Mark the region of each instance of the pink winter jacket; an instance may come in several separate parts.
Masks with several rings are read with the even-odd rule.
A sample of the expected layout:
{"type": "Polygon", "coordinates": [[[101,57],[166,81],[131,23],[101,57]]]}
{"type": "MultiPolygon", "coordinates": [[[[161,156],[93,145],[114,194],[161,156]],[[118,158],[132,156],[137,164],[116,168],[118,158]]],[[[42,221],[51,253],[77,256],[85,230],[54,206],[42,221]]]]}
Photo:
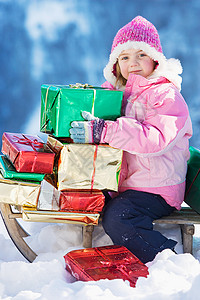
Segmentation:
{"type": "MultiPolygon", "coordinates": [[[[155,79],[147,79],[139,75],[131,74],[128,79],[125,90],[122,108],[125,112],[123,116],[114,121],[106,121],[101,140],[102,143],[107,143],[111,146],[124,150],[119,186],[119,192],[131,189],[160,194],[166,201],[170,205],[180,209],[184,199],[185,185],[185,180],[187,168],[187,161],[189,158],[189,139],[192,135],[192,127],[187,105],[182,96],[176,87],[164,77],[160,77],[155,79]]],[[[106,82],[101,86],[114,89],[110,83],[106,82]]]]}

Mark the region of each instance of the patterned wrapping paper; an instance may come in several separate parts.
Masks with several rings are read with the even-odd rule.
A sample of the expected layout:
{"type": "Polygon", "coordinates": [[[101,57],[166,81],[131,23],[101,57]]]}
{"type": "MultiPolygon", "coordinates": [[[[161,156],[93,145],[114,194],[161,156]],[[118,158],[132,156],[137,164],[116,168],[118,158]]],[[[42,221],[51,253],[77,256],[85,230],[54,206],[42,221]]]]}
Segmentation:
{"type": "Polygon", "coordinates": [[[0,191],[1,189],[0,198],[0,202],[5,203],[16,205],[25,205],[31,207],[36,207],[37,205],[37,200],[39,195],[40,189],[40,184],[37,184],[32,182],[12,180],[8,179],[4,179],[2,175],[0,175],[0,191]]]}
{"type": "Polygon", "coordinates": [[[125,247],[121,246],[113,245],[115,246],[106,246],[100,247],[75,250],[68,253],[64,256],[67,271],[69,271],[77,280],[86,281],[96,281],[102,279],[121,279],[130,281],[130,286],[135,287],[138,277],[147,277],[149,273],[148,272],[148,268],[135,256],[125,247]]]}
{"type": "Polygon", "coordinates": [[[14,166],[8,158],[4,155],[0,155],[0,171],[4,178],[9,179],[24,180],[31,181],[40,182],[44,179],[45,175],[46,174],[33,173],[21,172],[17,172],[14,166]]]}
{"type": "Polygon", "coordinates": [[[4,132],[2,139],[2,153],[8,156],[18,172],[31,172],[36,173],[49,174],[53,172],[54,159],[55,155],[51,149],[36,135],[26,135],[18,133],[12,133],[4,132]]]}
{"type": "Polygon", "coordinates": [[[67,223],[85,225],[98,225],[98,221],[100,216],[100,214],[87,212],[88,213],[76,211],[72,212],[54,211],[48,211],[40,210],[24,207],[22,209],[22,218],[24,221],[37,222],[63,223],[67,223]]]}
{"type": "Polygon", "coordinates": [[[57,137],[69,137],[69,131],[71,122],[75,120],[82,120],[81,111],[87,111],[100,118],[107,120],[114,120],[121,115],[121,107],[123,95],[123,92],[114,90],[110,90],[98,87],[91,87],[87,85],[51,85],[43,84],[41,87],[41,113],[40,128],[41,132],[50,133],[57,137]]]}
{"type": "Polygon", "coordinates": [[[122,150],[116,149],[106,145],[77,144],[68,144],[64,145],[60,153],[60,158],[58,164],[58,189],[61,190],[74,189],[103,190],[105,189],[113,191],[117,191],[118,189],[119,176],[121,168],[122,154],[122,150]]]}

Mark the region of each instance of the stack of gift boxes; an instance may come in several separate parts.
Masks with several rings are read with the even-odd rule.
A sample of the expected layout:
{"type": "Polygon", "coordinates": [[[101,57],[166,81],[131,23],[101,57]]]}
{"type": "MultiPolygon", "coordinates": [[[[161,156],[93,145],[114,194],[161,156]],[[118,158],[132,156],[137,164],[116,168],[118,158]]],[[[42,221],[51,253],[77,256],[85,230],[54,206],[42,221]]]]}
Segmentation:
{"type": "MultiPolygon", "coordinates": [[[[22,216],[25,221],[76,223],[88,225],[97,225],[105,200],[102,190],[117,191],[122,159],[122,151],[106,145],[76,144],[69,138],[70,123],[75,120],[82,120],[81,111],[88,111],[97,117],[107,120],[114,120],[121,114],[122,92],[80,85],[70,86],[56,86],[42,85],[41,92],[41,131],[48,135],[45,144],[38,136],[15,133],[4,133],[2,139],[2,154],[0,160],[0,186],[1,190],[0,197],[0,202],[16,205],[22,209],[22,216]]],[[[148,268],[126,248],[121,246],[106,246],[72,251],[65,255],[66,268],[76,279],[85,281],[92,280],[121,278],[129,281],[131,286],[134,287],[139,276],[148,277],[148,268]]]]}
{"type": "Polygon", "coordinates": [[[87,111],[100,118],[107,120],[114,120],[120,116],[123,92],[77,84],[64,86],[52,85],[41,85],[41,115],[40,128],[42,132],[47,134],[47,142],[42,141],[38,136],[18,133],[11,133],[5,132],[2,137],[2,154],[0,158],[0,185],[1,189],[0,202],[21,206],[23,219],[27,221],[56,222],[65,222],[85,224],[97,224],[100,213],[103,208],[105,199],[102,190],[117,191],[122,157],[122,151],[104,144],[100,145],[84,144],[74,144],[69,135],[70,123],[75,120],[82,120],[81,111],[87,111]]]}

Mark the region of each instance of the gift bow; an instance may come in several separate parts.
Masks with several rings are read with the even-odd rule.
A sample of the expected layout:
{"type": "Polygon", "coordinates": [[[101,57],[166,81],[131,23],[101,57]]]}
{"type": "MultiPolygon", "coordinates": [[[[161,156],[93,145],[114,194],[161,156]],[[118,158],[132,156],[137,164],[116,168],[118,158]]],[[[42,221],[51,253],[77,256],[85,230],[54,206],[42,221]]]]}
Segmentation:
{"type": "MultiPolygon", "coordinates": [[[[124,280],[125,279],[129,280],[130,284],[130,285],[134,287],[136,283],[137,279],[137,275],[133,273],[135,272],[131,270],[128,270],[127,266],[124,264],[126,259],[124,259],[123,264],[117,264],[116,262],[106,261],[101,261],[101,264],[107,267],[108,267],[110,272],[114,272],[114,270],[118,270],[125,276],[124,280]]],[[[130,261],[129,262],[130,264],[130,261]]]]}
{"type": "Polygon", "coordinates": [[[69,87],[74,88],[81,88],[85,89],[88,88],[93,88],[93,86],[86,83],[85,84],[77,83],[75,84],[69,84],[69,87]]]}
{"type": "MultiPolygon", "coordinates": [[[[28,138],[24,135],[22,133],[23,138],[19,137],[20,136],[13,135],[14,140],[12,141],[17,143],[30,146],[34,151],[34,159],[32,163],[31,173],[32,172],[34,172],[36,161],[37,163],[38,152],[36,148],[38,148],[40,149],[44,147],[44,143],[39,141],[36,139],[32,140],[28,138]]],[[[18,157],[18,155],[17,154],[14,160],[13,159],[13,163],[14,165],[18,157]]]]}
{"type": "Polygon", "coordinates": [[[43,148],[44,147],[44,143],[39,141],[36,139],[32,140],[28,138],[24,135],[23,134],[23,138],[21,138],[17,136],[13,136],[16,140],[13,141],[16,142],[20,144],[28,145],[32,147],[34,151],[37,151],[35,147],[39,148],[43,148]]]}
{"type": "Polygon", "coordinates": [[[102,257],[106,260],[104,261],[100,261],[101,264],[112,269],[116,269],[119,270],[131,280],[133,279],[130,277],[133,272],[132,270],[128,270],[126,266],[126,264],[130,264],[130,261],[134,260],[131,258],[133,257],[127,258],[123,258],[123,264],[117,264],[116,260],[115,262],[114,262],[109,259],[100,249],[96,248],[95,247],[96,252],[102,257]]]}

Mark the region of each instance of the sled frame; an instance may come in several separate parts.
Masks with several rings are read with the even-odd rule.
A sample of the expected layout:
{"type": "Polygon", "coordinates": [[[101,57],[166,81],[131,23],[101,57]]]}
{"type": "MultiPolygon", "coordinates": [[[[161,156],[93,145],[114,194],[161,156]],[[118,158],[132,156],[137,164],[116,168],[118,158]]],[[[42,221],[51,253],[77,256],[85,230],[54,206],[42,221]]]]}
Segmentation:
{"type": "MultiPolygon", "coordinates": [[[[22,214],[19,208],[19,212],[13,212],[10,204],[0,203],[0,207],[1,213],[2,218],[8,233],[11,239],[17,248],[24,257],[30,262],[32,262],[36,259],[37,255],[29,246],[24,239],[26,237],[30,235],[24,230],[22,226],[16,219],[22,218],[22,214]]],[[[200,214],[199,214],[190,208],[183,208],[179,211],[174,211],[171,215],[154,221],[155,224],[176,224],[180,225],[182,236],[183,248],[183,252],[192,254],[193,250],[193,237],[195,230],[195,224],[200,224],[200,214]]],[[[83,230],[82,234],[83,240],[83,247],[88,248],[92,247],[92,236],[95,225],[83,225],[83,230]]]]}
{"type": "MultiPolygon", "coordinates": [[[[37,256],[37,255],[29,246],[24,239],[24,238],[29,236],[29,233],[26,232],[18,221],[17,219],[18,219],[22,218],[21,207],[19,207],[19,212],[13,212],[12,210],[12,206],[9,204],[4,203],[0,203],[0,209],[2,218],[7,231],[11,239],[16,247],[19,251],[29,262],[33,262],[37,256]]],[[[90,248],[92,245],[92,236],[91,236],[93,229],[93,225],[83,225],[82,229],[83,245],[84,248],[90,248]]]]}

